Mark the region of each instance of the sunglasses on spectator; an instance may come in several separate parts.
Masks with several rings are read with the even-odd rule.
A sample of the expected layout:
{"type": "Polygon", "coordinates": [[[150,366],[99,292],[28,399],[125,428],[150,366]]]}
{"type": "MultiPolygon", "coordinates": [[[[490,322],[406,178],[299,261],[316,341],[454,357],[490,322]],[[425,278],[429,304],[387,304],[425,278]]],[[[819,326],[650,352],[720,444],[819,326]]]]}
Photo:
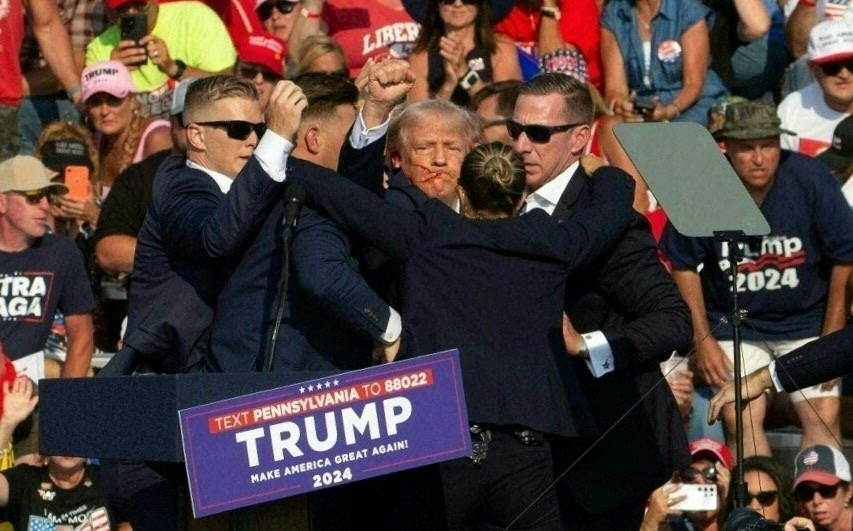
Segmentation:
{"type": "MultiPolygon", "coordinates": [[[[449,6],[450,5],[454,5],[456,2],[456,0],[439,0],[440,4],[449,6]]],[[[462,4],[465,5],[476,5],[478,4],[478,0],[462,0],[462,4]]]]}
{"type": "Polygon", "coordinates": [[[577,123],[555,126],[533,125],[524,125],[509,119],[506,123],[508,134],[514,140],[518,139],[522,133],[525,133],[530,140],[535,143],[546,143],[550,141],[552,135],[558,133],[567,131],[579,126],[586,125],[583,123],[577,123]]]}
{"type": "Polygon", "coordinates": [[[816,492],[820,494],[822,498],[827,499],[835,498],[838,493],[840,483],[831,486],[827,485],[819,485],[815,487],[807,485],[801,485],[796,488],[794,494],[798,501],[803,502],[807,502],[812,500],[816,492]]]}
{"type": "Polygon", "coordinates": [[[215,127],[220,128],[224,128],[229,138],[237,140],[246,140],[254,130],[259,140],[262,137],[267,128],[265,123],[255,123],[239,120],[229,120],[225,121],[194,122],[198,125],[215,127]]]}
{"type": "Polygon", "coordinates": [[[119,7],[114,11],[119,15],[123,15],[129,13],[133,8],[137,12],[147,13],[149,6],[149,2],[143,1],[137,2],[127,2],[119,7]]]}
{"type": "Polygon", "coordinates": [[[754,494],[747,492],[745,501],[747,506],[750,505],[753,499],[756,499],[762,507],[767,507],[775,503],[778,497],[778,491],[765,491],[754,494]]]}
{"type": "Polygon", "coordinates": [[[261,74],[265,82],[274,83],[282,78],[269,69],[259,66],[240,65],[238,69],[238,75],[243,78],[251,80],[255,79],[258,74],[261,74]]]}
{"type": "Polygon", "coordinates": [[[828,63],[819,65],[825,74],[829,76],[836,76],[841,72],[842,68],[846,68],[849,73],[853,74],[853,59],[846,59],[846,60],[828,63]]]}
{"type": "Polygon", "coordinates": [[[49,203],[55,203],[58,196],[52,191],[45,189],[40,190],[20,191],[12,191],[10,193],[24,197],[27,203],[31,205],[38,205],[46,197],[49,203]]]}
{"type": "Polygon", "coordinates": [[[680,478],[685,482],[694,482],[700,477],[704,478],[705,481],[709,483],[715,483],[717,476],[717,469],[713,466],[709,466],[700,470],[690,467],[683,469],[679,474],[680,478]]]}
{"type": "Polygon", "coordinates": [[[115,108],[120,107],[125,100],[107,93],[97,93],[87,100],[86,105],[90,107],[99,107],[105,103],[108,107],[115,108]]]}
{"type": "Polygon", "coordinates": [[[259,6],[256,10],[256,12],[262,21],[268,19],[272,14],[273,7],[283,14],[289,14],[294,10],[298,3],[299,2],[292,2],[288,0],[276,0],[274,1],[268,1],[259,6]]]}

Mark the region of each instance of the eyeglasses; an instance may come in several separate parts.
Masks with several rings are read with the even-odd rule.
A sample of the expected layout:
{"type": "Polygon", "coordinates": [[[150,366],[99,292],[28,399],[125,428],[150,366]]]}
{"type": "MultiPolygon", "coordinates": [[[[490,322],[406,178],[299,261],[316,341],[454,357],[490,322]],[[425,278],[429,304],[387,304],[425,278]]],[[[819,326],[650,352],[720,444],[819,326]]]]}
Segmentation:
{"type": "Polygon", "coordinates": [[[86,105],[93,108],[99,107],[104,104],[112,108],[120,107],[126,99],[117,97],[107,93],[101,92],[102,93],[97,93],[92,96],[86,101],[86,105]]]}
{"type": "Polygon", "coordinates": [[[263,135],[267,128],[265,123],[255,123],[239,120],[229,120],[225,121],[194,122],[198,125],[215,127],[220,128],[224,128],[229,138],[237,140],[246,140],[254,130],[259,140],[263,135]]]}
{"type": "Polygon", "coordinates": [[[753,499],[756,499],[762,507],[767,507],[775,503],[778,497],[778,491],[765,491],[754,494],[747,492],[745,501],[747,506],[751,503],[753,499]]]}
{"type": "Polygon", "coordinates": [[[48,191],[48,189],[40,189],[42,190],[18,191],[12,191],[10,193],[24,197],[27,203],[31,205],[39,205],[43,198],[47,198],[49,203],[55,203],[57,199],[57,194],[52,191],[48,191]]]}
{"type": "Polygon", "coordinates": [[[576,123],[556,126],[534,125],[523,125],[513,120],[508,120],[506,124],[508,133],[513,140],[517,140],[523,132],[527,135],[530,140],[535,143],[545,143],[549,142],[553,134],[567,131],[579,126],[586,125],[585,123],[576,123]]]}
{"type": "Polygon", "coordinates": [[[794,494],[798,501],[803,502],[807,502],[812,500],[816,492],[819,493],[822,498],[827,499],[835,498],[839,489],[840,483],[831,486],[825,485],[820,485],[816,487],[808,485],[801,485],[796,488],[794,494]]]}
{"type": "Polygon", "coordinates": [[[256,10],[256,12],[262,21],[268,19],[272,14],[273,7],[280,12],[285,15],[291,13],[295,8],[299,2],[292,2],[288,0],[276,0],[274,1],[267,1],[260,5],[256,10]]]}
{"type": "MultiPolygon", "coordinates": [[[[456,1],[457,0],[441,0],[438,2],[442,5],[447,5],[445,6],[454,5],[456,1]]],[[[465,5],[474,5],[478,4],[478,0],[462,0],[462,4],[465,5]]]]}
{"type": "Polygon", "coordinates": [[[149,2],[145,1],[136,1],[132,2],[127,2],[119,7],[114,11],[119,15],[123,15],[131,12],[131,10],[135,10],[137,12],[147,13],[149,6],[149,2]]]}
{"type": "Polygon", "coordinates": [[[255,79],[258,74],[261,74],[265,82],[274,83],[282,78],[269,69],[259,66],[240,65],[238,69],[238,75],[243,78],[251,80],[255,79]]]}
{"type": "Polygon", "coordinates": [[[704,478],[705,481],[709,483],[715,483],[717,476],[717,469],[713,466],[709,466],[700,470],[690,467],[686,468],[679,472],[679,477],[685,482],[694,482],[700,477],[704,478]]]}
{"type": "Polygon", "coordinates": [[[842,68],[846,68],[849,73],[853,74],[853,59],[845,59],[847,60],[833,62],[819,65],[825,74],[829,76],[836,76],[841,72],[842,68]]]}

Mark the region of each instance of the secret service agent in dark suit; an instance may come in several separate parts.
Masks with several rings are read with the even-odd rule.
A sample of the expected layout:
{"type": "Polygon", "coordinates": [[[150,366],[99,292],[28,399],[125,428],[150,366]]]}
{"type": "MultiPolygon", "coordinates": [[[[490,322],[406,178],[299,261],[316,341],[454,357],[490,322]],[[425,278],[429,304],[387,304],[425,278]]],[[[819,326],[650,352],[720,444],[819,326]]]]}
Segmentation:
{"type": "MultiPolygon", "coordinates": [[[[288,178],[306,185],[306,201],[346,230],[355,232],[403,264],[402,307],[405,352],[400,356],[410,357],[459,347],[470,422],[493,427],[497,438],[520,428],[569,437],[589,434],[586,407],[568,367],[559,329],[566,280],[571,272],[614,243],[632,217],[629,207],[633,185],[621,170],[602,168],[594,199],[598,213],[582,214],[562,225],[554,222],[543,212],[501,221],[473,221],[463,218],[438,200],[429,200],[413,213],[397,207],[318,167],[312,173],[290,173],[288,178]]],[[[409,522],[426,527],[466,526],[479,522],[505,527],[543,491],[543,500],[517,522],[522,528],[559,529],[558,509],[550,485],[550,449],[546,438],[537,446],[517,444],[513,435],[509,435],[516,453],[503,459],[500,454],[485,458],[485,466],[502,467],[508,489],[500,491],[495,483],[482,485],[485,474],[468,458],[437,465],[442,482],[437,495],[445,505],[441,511],[411,509],[409,522]],[[490,492],[488,500],[478,499],[478,492],[490,492]],[[537,466],[546,461],[547,471],[537,466]]]]}
{"type": "MultiPolygon", "coordinates": [[[[558,485],[564,520],[568,528],[588,530],[638,529],[648,495],[677,469],[689,463],[683,426],[668,385],[656,385],[661,378],[658,362],[665,360],[675,349],[690,347],[691,331],[689,312],[675,285],[657,257],[655,244],[643,219],[637,214],[623,237],[596,260],[570,278],[564,305],[573,327],[582,333],[591,359],[574,363],[584,394],[593,409],[598,430],[603,433],[613,428],[601,441],[574,439],[555,446],[556,475],[569,471],[558,485]],[[621,419],[637,402],[642,403],[621,419]]],[[[546,210],[557,220],[569,219],[589,211],[592,183],[578,161],[588,140],[593,105],[585,84],[561,74],[543,74],[522,84],[508,131],[526,165],[528,194],[524,211],[546,210]],[[548,131],[543,125],[569,124],[569,129],[548,131]]]]}
{"type": "MultiPolygon", "coordinates": [[[[741,385],[743,400],[750,400],[759,396],[766,390],[773,388],[777,391],[792,393],[804,388],[826,382],[853,372],[853,325],[848,325],[840,330],[820,338],[792,351],[786,355],[775,359],[767,366],[757,370],[743,378],[741,385]]],[[[710,425],[720,417],[723,406],[734,402],[734,382],[730,381],[724,385],[711,401],[708,412],[708,421],[710,425]]]]}

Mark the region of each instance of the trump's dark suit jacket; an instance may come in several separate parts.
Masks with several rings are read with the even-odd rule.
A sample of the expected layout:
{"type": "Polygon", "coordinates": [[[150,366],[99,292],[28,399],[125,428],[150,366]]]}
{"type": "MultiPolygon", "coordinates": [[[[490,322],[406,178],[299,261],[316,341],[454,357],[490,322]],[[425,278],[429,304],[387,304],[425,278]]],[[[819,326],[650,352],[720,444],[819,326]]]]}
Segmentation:
{"type": "MultiPolygon", "coordinates": [[[[672,471],[689,464],[685,431],[669,387],[664,383],[651,390],[661,380],[659,365],[676,349],[689,350],[692,336],[690,314],[669,274],[658,259],[655,244],[644,218],[637,214],[625,235],[599,258],[575,274],[569,283],[565,301],[566,311],[579,333],[602,330],[614,354],[615,370],[596,380],[584,363],[576,362],[575,367],[585,395],[592,406],[598,430],[605,433],[627,412],[626,417],[565,475],[566,483],[575,501],[592,513],[606,512],[632,500],[645,500],[650,492],[668,480],[672,471]],[[629,409],[638,402],[642,403],[628,414],[629,409]]],[[[565,220],[594,208],[591,202],[592,180],[579,167],[562,195],[553,215],[556,220],[565,220]]],[[[572,460],[589,447],[590,441],[581,441],[574,449],[572,460]]]]}
{"type": "Polygon", "coordinates": [[[611,167],[600,170],[603,180],[596,185],[596,213],[582,214],[561,225],[540,211],[522,217],[496,221],[473,221],[463,218],[437,200],[430,200],[414,212],[399,208],[319,167],[310,171],[289,173],[288,178],[306,185],[307,202],[345,229],[357,233],[402,263],[402,309],[405,356],[415,356],[459,347],[469,418],[472,422],[526,426],[547,433],[569,436],[592,433],[588,411],[567,363],[560,327],[565,282],[571,273],[614,243],[633,217],[629,207],[632,184],[625,174],[611,167]]]}
{"type": "Polygon", "coordinates": [[[185,157],[174,155],[163,162],[154,181],[152,200],[138,238],[134,262],[127,331],[124,343],[158,369],[169,371],[181,369],[185,363],[203,355],[208,331],[212,321],[217,289],[217,276],[228,261],[255,233],[276,200],[280,199],[283,185],[272,180],[262,168],[255,157],[251,157],[235,180],[228,194],[223,194],[213,179],[202,171],[187,167],[185,157]]]}

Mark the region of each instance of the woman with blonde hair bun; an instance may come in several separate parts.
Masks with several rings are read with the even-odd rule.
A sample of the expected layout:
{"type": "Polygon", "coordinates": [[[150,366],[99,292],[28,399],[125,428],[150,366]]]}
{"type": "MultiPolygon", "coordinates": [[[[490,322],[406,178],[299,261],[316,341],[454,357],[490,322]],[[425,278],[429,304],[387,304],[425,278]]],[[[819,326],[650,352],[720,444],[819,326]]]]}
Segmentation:
{"type": "Polygon", "coordinates": [[[462,164],[459,182],[459,190],[461,205],[461,214],[469,218],[486,219],[494,219],[512,216],[517,212],[524,199],[525,173],[522,159],[512,148],[498,141],[478,146],[467,155],[462,164]]]}

